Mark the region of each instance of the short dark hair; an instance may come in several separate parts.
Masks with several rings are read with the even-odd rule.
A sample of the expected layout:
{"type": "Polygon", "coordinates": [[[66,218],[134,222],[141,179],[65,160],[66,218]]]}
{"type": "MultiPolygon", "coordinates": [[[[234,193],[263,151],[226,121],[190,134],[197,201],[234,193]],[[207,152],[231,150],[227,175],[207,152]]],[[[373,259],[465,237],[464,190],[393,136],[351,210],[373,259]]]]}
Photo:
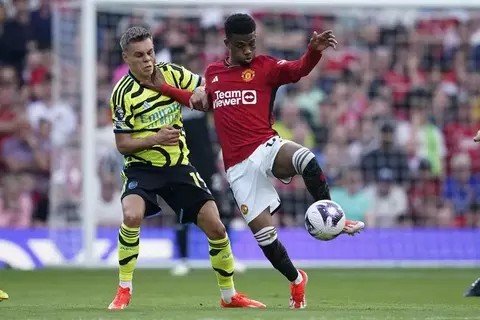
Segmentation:
{"type": "Polygon", "coordinates": [[[233,34],[239,34],[243,35],[253,33],[256,29],[256,24],[254,20],[250,15],[241,13],[237,13],[229,16],[225,21],[224,25],[226,37],[229,38],[233,34]]]}
{"type": "Polygon", "coordinates": [[[142,41],[146,39],[152,39],[152,36],[150,32],[146,28],[138,26],[135,26],[128,28],[122,35],[120,40],[120,44],[122,51],[125,51],[129,43],[136,42],[142,41]]]}

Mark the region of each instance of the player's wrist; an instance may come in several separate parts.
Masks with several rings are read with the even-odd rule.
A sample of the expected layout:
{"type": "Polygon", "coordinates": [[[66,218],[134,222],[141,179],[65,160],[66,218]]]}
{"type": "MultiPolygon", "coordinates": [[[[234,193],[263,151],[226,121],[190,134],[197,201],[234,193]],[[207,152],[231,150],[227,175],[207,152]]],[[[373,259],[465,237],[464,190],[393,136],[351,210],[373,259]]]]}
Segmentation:
{"type": "MultiPolygon", "coordinates": [[[[150,148],[156,145],[157,143],[155,137],[155,135],[150,135],[152,136],[149,136],[145,138],[147,143],[147,147],[150,148]]],[[[161,130],[160,128],[159,130],[161,130]]]]}
{"type": "Polygon", "coordinates": [[[310,44],[308,44],[307,49],[308,52],[310,52],[318,54],[322,54],[322,52],[327,48],[318,48],[314,47],[310,44]]]}

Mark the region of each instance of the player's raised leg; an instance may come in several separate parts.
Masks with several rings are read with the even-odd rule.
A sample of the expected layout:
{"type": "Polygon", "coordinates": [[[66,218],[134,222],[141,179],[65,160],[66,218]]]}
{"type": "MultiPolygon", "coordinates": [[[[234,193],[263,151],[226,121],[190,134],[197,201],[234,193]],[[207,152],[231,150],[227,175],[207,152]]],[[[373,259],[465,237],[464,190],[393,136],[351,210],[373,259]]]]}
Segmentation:
{"type": "Polygon", "coordinates": [[[136,265],[139,252],[139,238],[141,222],[144,216],[146,205],[144,199],[140,196],[136,194],[129,194],[122,199],[123,218],[123,222],[119,230],[118,245],[119,269],[119,285],[114,299],[107,309],[114,310],[120,310],[126,308],[130,302],[133,289],[132,283],[134,270],[136,265]]]}
{"type": "MultiPolygon", "coordinates": [[[[324,200],[331,200],[329,189],[326,177],[323,171],[316,160],[315,156],[309,149],[291,141],[287,141],[282,145],[275,158],[272,171],[275,176],[280,179],[286,179],[298,174],[302,176],[307,189],[315,201],[324,200]]],[[[365,227],[364,223],[360,221],[346,220],[346,224],[343,232],[352,235],[361,231],[365,227]]]]}
{"type": "Polygon", "coordinates": [[[5,300],[9,299],[9,295],[5,292],[1,290],[0,291],[0,302],[4,300],[5,300]]]}
{"type": "Polygon", "coordinates": [[[205,233],[208,239],[210,260],[217,277],[217,281],[221,292],[221,306],[225,308],[266,308],[263,303],[250,299],[244,295],[236,292],[233,279],[234,271],[234,259],[229,239],[224,226],[220,219],[217,207],[214,201],[210,200],[205,202],[199,211],[197,218],[197,224],[205,233]]]}

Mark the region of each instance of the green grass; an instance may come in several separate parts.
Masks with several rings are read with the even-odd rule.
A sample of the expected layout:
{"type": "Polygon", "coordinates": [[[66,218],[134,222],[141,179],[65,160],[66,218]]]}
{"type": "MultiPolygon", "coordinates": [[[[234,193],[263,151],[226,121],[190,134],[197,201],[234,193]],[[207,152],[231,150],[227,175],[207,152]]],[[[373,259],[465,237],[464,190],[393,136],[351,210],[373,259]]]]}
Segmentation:
{"type": "Polygon", "coordinates": [[[128,309],[120,312],[110,312],[105,309],[113,297],[116,281],[116,270],[73,270],[69,269],[26,272],[8,270],[0,272],[0,287],[9,293],[10,299],[0,303],[0,319],[63,319],[196,319],[211,320],[242,319],[257,320],[270,319],[274,320],[357,319],[480,319],[480,298],[463,298],[463,292],[480,274],[476,269],[325,269],[307,270],[310,280],[308,290],[308,309],[296,311],[288,310],[288,284],[275,270],[250,270],[236,277],[237,290],[245,292],[267,304],[268,310],[223,310],[218,307],[219,298],[214,273],[207,270],[195,270],[188,277],[177,278],[171,277],[167,270],[137,270],[135,277],[135,287],[134,296],[128,309]]]}

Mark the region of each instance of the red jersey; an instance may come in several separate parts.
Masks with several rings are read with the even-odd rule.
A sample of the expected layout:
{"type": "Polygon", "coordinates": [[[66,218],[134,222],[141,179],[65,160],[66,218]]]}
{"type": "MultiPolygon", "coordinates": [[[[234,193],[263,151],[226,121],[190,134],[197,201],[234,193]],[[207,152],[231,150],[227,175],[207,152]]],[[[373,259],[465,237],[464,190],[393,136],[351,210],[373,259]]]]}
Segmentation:
{"type": "Polygon", "coordinates": [[[248,66],[230,66],[227,60],[210,64],[205,72],[206,86],[210,107],[213,111],[216,130],[220,144],[222,148],[225,170],[241,162],[250,156],[257,147],[276,134],[272,127],[273,123],[272,110],[277,88],[284,84],[297,82],[301,77],[308,75],[321,58],[321,51],[308,49],[306,53],[298,60],[292,61],[280,60],[269,56],[261,55],[254,58],[248,66]]]}

